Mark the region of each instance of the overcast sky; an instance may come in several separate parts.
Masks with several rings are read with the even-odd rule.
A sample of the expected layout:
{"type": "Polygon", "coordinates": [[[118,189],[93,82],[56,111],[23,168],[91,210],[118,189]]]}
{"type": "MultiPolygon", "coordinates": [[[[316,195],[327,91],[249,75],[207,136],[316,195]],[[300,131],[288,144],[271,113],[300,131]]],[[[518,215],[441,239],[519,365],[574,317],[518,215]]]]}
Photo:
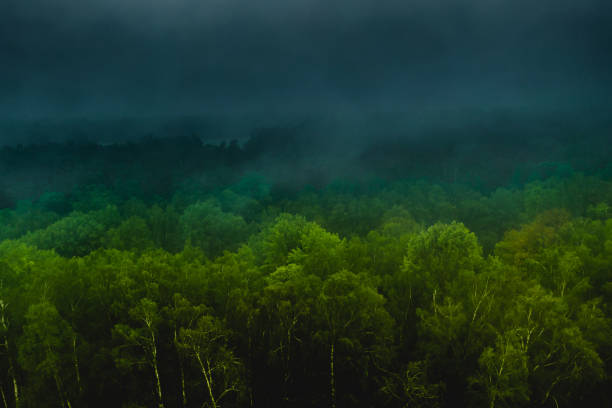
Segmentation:
{"type": "Polygon", "coordinates": [[[410,110],[416,106],[437,107],[564,107],[592,105],[600,107],[610,102],[612,85],[612,0],[199,0],[0,0],[0,117],[36,118],[40,117],[120,115],[195,114],[208,112],[353,110],[366,109],[390,111],[410,110]]]}

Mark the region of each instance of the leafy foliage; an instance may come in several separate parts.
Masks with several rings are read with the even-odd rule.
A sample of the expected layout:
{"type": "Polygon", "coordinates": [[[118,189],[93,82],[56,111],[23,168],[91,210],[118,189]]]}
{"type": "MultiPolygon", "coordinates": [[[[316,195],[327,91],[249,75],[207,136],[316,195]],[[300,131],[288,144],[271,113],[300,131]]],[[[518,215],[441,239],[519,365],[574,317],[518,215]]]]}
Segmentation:
{"type": "MultiPolygon", "coordinates": [[[[130,179],[109,186],[92,176],[71,191],[50,192],[0,211],[0,396],[5,407],[139,406],[176,407],[308,407],[312,406],[397,407],[515,407],[610,406],[612,345],[612,183],[600,175],[575,173],[560,161],[524,167],[509,183],[480,188],[478,174],[469,182],[449,182],[447,178],[340,181],[309,186],[267,183],[265,173],[236,165],[254,161],[265,145],[261,133],[251,145],[210,146],[188,139],[184,147],[160,140],[156,146],[184,158],[174,173],[157,167],[152,154],[147,177],[160,177],[149,184],[130,179]],[[538,171],[551,177],[534,177],[538,171]]],[[[135,153],[142,145],[116,147],[115,155],[135,153]]],[[[284,143],[277,155],[289,154],[292,145],[284,143]]],[[[88,154],[95,156],[106,149],[90,146],[88,154]]],[[[450,177],[455,161],[444,170],[450,177]]]]}

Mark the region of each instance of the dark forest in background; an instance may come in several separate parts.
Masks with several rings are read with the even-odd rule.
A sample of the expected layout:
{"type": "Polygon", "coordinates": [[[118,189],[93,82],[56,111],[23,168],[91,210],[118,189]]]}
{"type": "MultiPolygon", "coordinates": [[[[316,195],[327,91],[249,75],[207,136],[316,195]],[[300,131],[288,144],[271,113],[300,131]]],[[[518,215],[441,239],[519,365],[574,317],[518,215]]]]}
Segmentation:
{"type": "Polygon", "coordinates": [[[2,147],[0,153],[0,404],[5,407],[314,407],[538,407],[609,406],[612,365],[612,121],[604,115],[587,125],[575,117],[520,117],[493,115],[482,121],[469,118],[460,126],[428,127],[409,137],[390,131],[372,138],[332,137],[308,121],[292,125],[256,128],[246,140],[212,143],[210,135],[151,136],[132,141],[103,144],[67,141],[2,147]]]}

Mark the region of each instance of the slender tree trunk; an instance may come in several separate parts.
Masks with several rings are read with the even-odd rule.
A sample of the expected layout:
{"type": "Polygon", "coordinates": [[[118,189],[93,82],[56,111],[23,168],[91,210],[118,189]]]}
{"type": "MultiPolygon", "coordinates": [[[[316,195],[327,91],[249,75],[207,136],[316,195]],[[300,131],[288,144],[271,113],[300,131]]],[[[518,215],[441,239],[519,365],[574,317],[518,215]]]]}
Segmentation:
{"type": "MultiPolygon", "coordinates": [[[[195,354],[202,371],[209,393],[209,394],[213,408],[217,408],[217,404],[215,399],[214,396],[212,388],[212,379],[210,373],[204,365],[202,360],[198,352],[195,353],[195,354]]],[[[209,366],[208,362],[207,363],[209,366]]]]}
{"type": "Polygon", "coordinates": [[[283,399],[288,399],[288,392],[290,376],[291,362],[291,353],[292,333],[292,329],[295,324],[295,320],[294,318],[287,331],[286,340],[286,344],[283,348],[281,341],[281,345],[283,353],[283,365],[284,363],[283,371],[282,396],[283,399]]]}
{"type": "Polygon", "coordinates": [[[164,408],[162,389],[158,367],[157,354],[156,339],[153,331],[151,329],[151,344],[152,364],[154,372],[156,383],[156,391],[158,399],[158,404],[159,408],[164,408]]]}
{"type": "Polygon", "coordinates": [[[79,394],[82,394],[83,390],[82,389],[82,385],[81,381],[79,364],[78,359],[76,345],[77,340],[76,333],[73,337],[73,343],[72,341],[73,351],[73,360],[76,378],[79,394]]]}
{"type": "MultiPolygon", "coordinates": [[[[11,377],[12,375],[13,390],[15,402],[15,406],[18,408],[20,407],[20,402],[19,389],[14,370],[12,363],[10,363],[11,377]]],[[[10,356],[9,358],[9,363],[10,361],[10,356]]]]}
{"type": "Polygon", "coordinates": [[[8,405],[6,397],[4,390],[4,385],[2,384],[0,384],[0,391],[3,403],[5,408],[8,408],[8,405]]]}
{"type": "Polygon", "coordinates": [[[180,367],[181,385],[181,392],[183,408],[187,406],[187,400],[185,386],[185,379],[183,363],[181,360],[179,363],[180,367]]]}
{"type": "Polygon", "coordinates": [[[335,342],[332,341],[330,351],[330,388],[331,404],[331,408],[336,408],[336,393],[335,380],[334,361],[335,355],[334,357],[335,347],[335,342]]]}
{"type": "Polygon", "coordinates": [[[61,406],[64,407],[68,408],[72,408],[71,404],[69,400],[65,395],[64,393],[62,384],[58,374],[56,373],[54,376],[54,380],[55,380],[58,393],[60,398],[61,406]]]}
{"type": "Polygon", "coordinates": [[[12,383],[13,392],[15,403],[15,407],[19,408],[20,404],[19,387],[17,381],[13,363],[11,357],[8,344],[8,340],[7,338],[5,345],[7,352],[8,356],[7,356],[9,367],[8,373],[12,383]]]}
{"type": "Polygon", "coordinates": [[[180,373],[181,388],[182,406],[185,407],[187,406],[187,401],[185,383],[185,378],[183,361],[178,345],[178,338],[177,331],[175,328],[174,333],[174,343],[176,348],[179,365],[180,373]]]}
{"type": "MultiPolygon", "coordinates": [[[[63,388],[59,374],[59,370],[57,366],[55,366],[53,372],[53,378],[55,381],[58,394],[60,401],[60,405],[62,408],[66,407],[71,408],[70,402],[69,402],[64,393],[63,388]]],[[[53,355],[53,351],[49,343],[46,344],[47,350],[47,358],[52,355],[53,355]]]]}
{"type": "Polygon", "coordinates": [[[160,378],[157,361],[157,353],[155,345],[154,347],[154,351],[153,356],[154,354],[153,365],[154,373],[156,381],[156,388],[158,400],[158,404],[160,408],[164,408],[162,391],[160,378]]]}
{"type": "MultiPolygon", "coordinates": [[[[13,386],[13,391],[15,403],[16,408],[20,406],[19,389],[17,381],[13,362],[11,358],[11,354],[9,344],[8,334],[4,337],[4,346],[6,350],[8,363],[9,363],[9,375],[11,379],[13,386]]],[[[7,305],[4,301],[0,299],[0,308],[1,312],[0,317],[0,323],[7,334],[9,329],[8,319],[6,317],[6,309],[7,305]]],[[[3,396],[4,399],[4,393],[3,396]]]]}
{"type": "Polygon", "coordinates": [[[164,408],[162,391],[161,386],[160,378],[158,368],[157,361],[155,361],[153,366],[154,370],[154,374],[156,379],[156,389],[159,402],[159,404],[158,404],[160,408],[164,408]]]}

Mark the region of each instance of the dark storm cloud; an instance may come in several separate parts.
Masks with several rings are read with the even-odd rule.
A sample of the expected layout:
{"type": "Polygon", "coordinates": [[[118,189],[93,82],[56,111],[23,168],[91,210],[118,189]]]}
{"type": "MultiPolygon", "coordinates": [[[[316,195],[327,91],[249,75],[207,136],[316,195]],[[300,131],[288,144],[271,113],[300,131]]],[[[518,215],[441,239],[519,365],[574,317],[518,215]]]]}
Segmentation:
{"type": "Polygon", "coordinates": [[[362,109],[400,110],[418,105],[449,106],[568,104],[606,102],[611,80],[609,70],[612,52],[612,22],[609,1],[589,0],[542,0],[537,2],[521,0],[296,0],[292,1],[200,0],[5,0],[0,6],[0,115],[33,117],[49,115],[192,113],[215,111],[362,109]]]}

